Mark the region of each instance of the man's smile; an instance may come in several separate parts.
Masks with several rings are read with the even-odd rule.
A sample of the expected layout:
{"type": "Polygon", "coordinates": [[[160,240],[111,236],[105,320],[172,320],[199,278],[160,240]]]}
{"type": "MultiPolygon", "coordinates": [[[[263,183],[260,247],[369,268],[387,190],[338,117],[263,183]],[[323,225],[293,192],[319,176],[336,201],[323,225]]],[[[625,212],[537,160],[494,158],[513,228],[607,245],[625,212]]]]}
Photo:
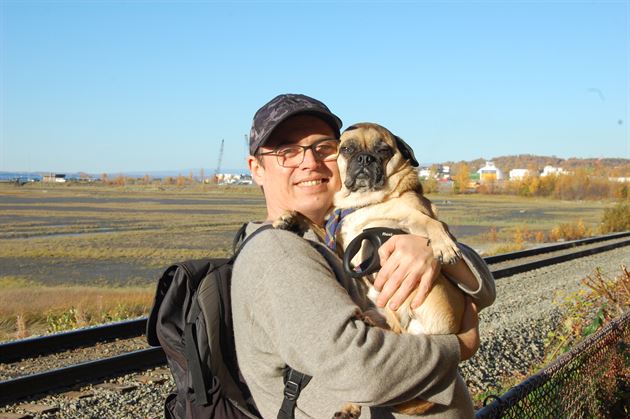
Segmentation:
{"type": "Polygon", "coordinates": [[[322,178],[324,179],[317,179],[301,181],[296,183],[297,186],[315,186],[319,185],[323,183],[327,183],[329,179],[325,178],[322,178]]]}

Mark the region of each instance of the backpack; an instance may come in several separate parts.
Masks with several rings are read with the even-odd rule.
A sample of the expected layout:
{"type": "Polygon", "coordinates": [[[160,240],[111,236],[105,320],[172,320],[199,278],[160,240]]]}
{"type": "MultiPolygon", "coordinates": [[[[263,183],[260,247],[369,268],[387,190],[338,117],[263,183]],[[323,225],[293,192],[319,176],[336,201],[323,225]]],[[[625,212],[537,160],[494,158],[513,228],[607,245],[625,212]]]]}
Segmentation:
{"type": "MultiPolygon", "coordinates": [[[[147,322],[147,339],[150,345],[163,347],[168,364],[176,384],[176,391],[167,396],[164,409],[165,418],[261,418],[237,363],[233,331],[230,288],[233,264],[239,252],[251,238],[261,231],[274,227],[270,225],[262,226],[239,244],[245,232],[246,224],[241,227],[234,240],[234,255],[228,259],[210,258],[175,263],[165,270],[158,282],[154,303],[147,322]]],[[[293,419],[297,396],[311,378],[287,366],[284,377],[285,385],[283,403],[277,418],[293,419]]]]}

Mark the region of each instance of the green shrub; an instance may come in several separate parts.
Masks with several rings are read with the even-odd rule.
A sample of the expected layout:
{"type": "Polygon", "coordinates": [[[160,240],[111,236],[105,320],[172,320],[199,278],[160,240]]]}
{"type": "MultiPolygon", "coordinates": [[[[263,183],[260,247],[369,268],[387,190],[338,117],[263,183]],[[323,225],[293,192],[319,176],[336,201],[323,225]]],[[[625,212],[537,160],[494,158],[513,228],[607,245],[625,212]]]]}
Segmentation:
{"type": "Polygon", "coordinates": [[[77,310],[73,307],[72,307],[66,311],[59,313],[49,313],[46,320],[48,327],[47,329],[48,333],[55,333],[68,330],[73,329],[77,327],[77,310]]]}

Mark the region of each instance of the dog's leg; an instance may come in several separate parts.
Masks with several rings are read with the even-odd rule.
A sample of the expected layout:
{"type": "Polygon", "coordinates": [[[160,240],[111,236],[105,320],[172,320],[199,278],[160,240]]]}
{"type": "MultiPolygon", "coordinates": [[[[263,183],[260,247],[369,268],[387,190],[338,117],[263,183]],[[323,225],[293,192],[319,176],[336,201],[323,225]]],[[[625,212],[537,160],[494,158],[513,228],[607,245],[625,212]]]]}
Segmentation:
{"type": "Polygon", "coordinates": [[[445,223],[430,217],[426,214],[420,211],[410,211],[405,216],[404,226],[410,233],[414,234],[425,235],[429,238],[435,257],[442,262],[452,264],[458,261],[461,257],[461,251],[457,245],[454,238],[450,233],[445,223]]]}
{"type": "Polygon", "coordinates": [[[335,413],[333,417],[335,419],[356,419],[360,417],[361,413],[361,407],[358,405],[350,403],[344,405],[341,410],[335,413]]]}
{"type": "Polygon", "coordinates": [[[390,330],[397,334],[401,334],[405,332],[404,328],[401,323],[399,318],[395,311],[391,310],[388,306],[378,311],[383,315],[384,315],[390,330]]]}
{"type": "Polygon", "coordinates": [[[393,409],[395,412],[407,415],[420,415],[425,413],[435,405],[435,403],[417,399],[415,400],[407,401],[393,407],[393,409]]]}
{"type": "Polygon", "coordinates": [[[322,240],[324,239],[325,231],[323,227],[318,225],[298,211],[286,211],[272,223],[273,227],[278,229],[290,231],[302,236],[310,229],[322,240]]]}
{"type": "Polygon", "coordinates": [[[416,190],[417,197],[419,201],[419,209],[426,215],[433,219],[437,219],[437,210],[434,204],[430,200],[416,190]]]}
{"type": "Polygon", "coordinates": [[[304,216],[300,213],[296,211],[286,211],[272,223],[273,227],[278,229],[290,231],[295,233],[302,237],[309,228],[309,220],[304,216]]]}

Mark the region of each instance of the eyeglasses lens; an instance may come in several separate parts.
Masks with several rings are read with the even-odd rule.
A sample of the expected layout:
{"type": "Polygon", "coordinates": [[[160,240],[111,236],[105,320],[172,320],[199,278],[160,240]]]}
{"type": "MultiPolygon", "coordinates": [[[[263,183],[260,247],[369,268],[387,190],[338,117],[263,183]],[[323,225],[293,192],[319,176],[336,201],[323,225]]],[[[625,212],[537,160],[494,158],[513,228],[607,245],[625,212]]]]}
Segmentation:
{"type": "Polygon", "coordinates": [[[316,159],[320,161],[330,161],[336,159],[338,152],[338,142],[334,140],[326,140],[321,142],[315,143],[308,146],[293,145],[280,148],[275,153],[281,166],[286,167],[298,167],[303,162],[305,153],[307,149],[311,149],[313,152],[316,159]]]}

